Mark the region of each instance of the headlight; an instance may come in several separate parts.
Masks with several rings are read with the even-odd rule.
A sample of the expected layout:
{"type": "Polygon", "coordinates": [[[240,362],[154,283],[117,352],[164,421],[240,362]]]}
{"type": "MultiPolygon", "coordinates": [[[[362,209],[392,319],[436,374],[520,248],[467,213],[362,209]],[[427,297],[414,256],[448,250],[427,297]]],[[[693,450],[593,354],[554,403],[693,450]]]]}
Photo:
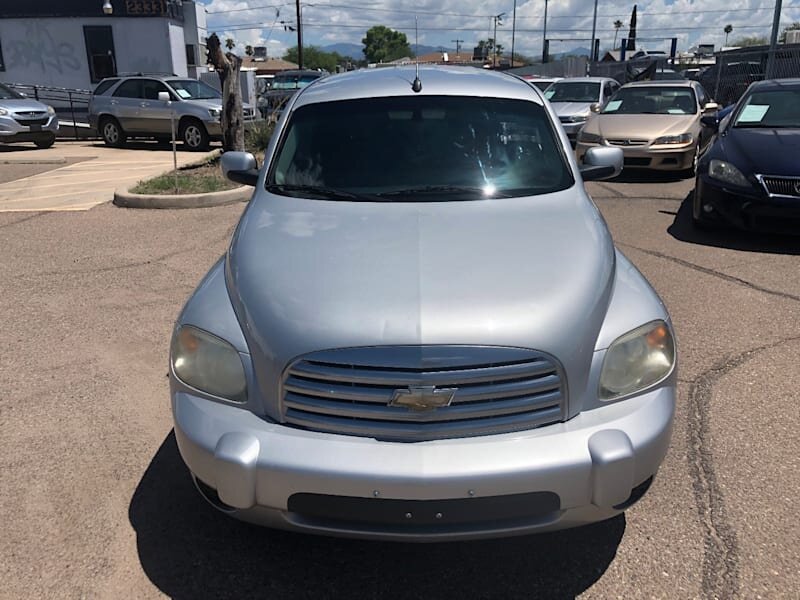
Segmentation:
{"type": "Polygon", "coordinates": [[[599,144],[603,142],[602,136],[595,134],[589,133],[585,131],[581,131],[578,136],[578,141],[584,143],[595,143],[599,144]]]}
{"type": "Polygon", "coordinates": [[[664,321],[658,320],[647,324],[632,331],[615,340],[608,349],[604,359],[600,380],[599,396],[601,400],[610,400],[642,390],[664,379],[672,370],[675,360],[675,350],[673,338],[668,326],[664,321]]]}
{"type": "Polygon", "coordinates": [[[54,115],[56,111],[55,111],[53,107],[48,105],[47,108],[47,110],[48,114],[53,115],[54,115]]]}
{"type": "Polygon", "coordinates": [[[685,133],[680,135],[673,135],[663,136],[658,138],[654,140],[653,145],[671,145],[688,144],[693,141],[693,137],[691,133],[685,133]]]}
{"type": "Polygon", "coordinates": [[[0,116],[4,116],[9,114],[7,110],[2,108],[0,108],[0,116]]]}
{"type": "Polygon", "coordinates": [[[744,175],[732,163],[720,160],[714,159],[710,161],[708,173],[709,177],[731,184],[743,187],[750,187],[750,183],[744,175]]]}
{"type": "Polygon", "coordinates": [[[211,117],[215,118],[219,118],[221,116],[221,112],[222,112],[221,108],[209,108],[208,111],[211,117]]]}
{"type": "Polygon", "coordinates": [[[567,121],[571,123],[577,123],[584,122],[587,120],[587,116],[581,115],[573,115],[567,117],[567,121]]]}
{"type": "Polygon", "coordinates": [[[173,336],[170,352],[172,365],[175,375],[185,384],[212,395],[239,402],[246,401],[246,382],[241,359],[237,351],[227,342],[207,332],[191,326],[181,326],[173,336]]]}

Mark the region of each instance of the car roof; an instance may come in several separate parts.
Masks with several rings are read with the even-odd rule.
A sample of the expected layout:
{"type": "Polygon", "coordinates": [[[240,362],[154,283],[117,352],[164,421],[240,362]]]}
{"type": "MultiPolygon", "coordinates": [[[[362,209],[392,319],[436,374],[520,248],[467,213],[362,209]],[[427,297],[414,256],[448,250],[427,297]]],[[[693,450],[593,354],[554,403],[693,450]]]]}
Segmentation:
{"type": "Polygon", "coordinates": [[[771,90],[785,88],[792,88],[790,89],[800,88],[800,78],[787,78],[783,79],[776,79],[759,81],[752,84],[752,90],[771,90]]]}
{"type": "MultiPolygon", "coordinates": [[[[363,69],[318,79],[301,90],[296,96],[295,107],[315,103],[378,97],[411,96],[418,95],[411,88],[416,75],[416,65],[363,69]]],[[[540,94],[525,80],[502,72],[466,67],[419,65],[418,75],[422,85],[419,95],[489,97],[521,99],[542,103],[540,94]]]]}
{"type": "Polygon", "coordinates": [[[627,88],[632,87],[696,87],[699,85],[696,81],[688,80],[658,80],[652,81],[639,81],[626,83],[623,87],[627,88]]]}
{"type": "Polygon", "coordinates": [[[597,83],[612,82],[616,82],[616,80],[612,78],[602,77],[567,77],[567,78],[558,79],[558,83],[573,82],[590,82],[597,83]]]}

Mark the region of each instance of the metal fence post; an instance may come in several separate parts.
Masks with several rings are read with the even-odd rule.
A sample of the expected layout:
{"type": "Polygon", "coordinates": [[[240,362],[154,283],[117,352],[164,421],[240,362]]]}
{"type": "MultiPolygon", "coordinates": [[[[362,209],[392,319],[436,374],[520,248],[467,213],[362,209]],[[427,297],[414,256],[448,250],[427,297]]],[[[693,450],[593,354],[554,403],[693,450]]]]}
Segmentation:
{"type": "Polygon", "coordinates": [[[37,101],[39,100],[38,88],[34,84],[33,88],[34,92],[34,96],[37,101]]]}
{"type": "Polygon", "coordinates": [[[68,90],[68,96],[73,127],[74,136],[76,141],[79,141],[78,130],[76,121],[75,116],[74,107],[72,97],[72,92],[68,90]]]}
{"type": "Polygon", "coordinates": [[[717,101],[719,97],[719,90],[722,70],[723,68],[724,60],[722,56],[717,56],[717,68],[715,88],[714,95],[714,100],[717,101]]]}

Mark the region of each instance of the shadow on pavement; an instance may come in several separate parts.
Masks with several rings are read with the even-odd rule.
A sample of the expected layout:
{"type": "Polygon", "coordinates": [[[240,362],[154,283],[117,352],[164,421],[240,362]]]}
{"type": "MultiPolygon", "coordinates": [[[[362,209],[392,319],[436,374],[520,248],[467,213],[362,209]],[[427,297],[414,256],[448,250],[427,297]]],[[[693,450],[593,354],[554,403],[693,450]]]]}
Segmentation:
{"type": "MultiPolygon", "coordinates": [[[[128,140],[121,149],[134,150],[161,151],[172,150],[172,145],[171,140],[166,140],[162,141],[156,140],[128,140]]],[[[202,154],[202,152],[196,152],[186,149],[180,140],[177,141],[177,151],[182,153],[193,154],[202,154]]],[[[108,149],[109,147],[101,141],[97,141],[91,145],[94,147],[108,149]]],[[[209,150],[221,147],[220,144],[212,142],[209,150]]]]}
{"type": "Polygon", "coordinates": [[[618,183],[670,183],[684,180],[689,178],[684,172],[676,171],[665,171],[623,168],[623,171],[615,178],[608,181],[618,183]]]}
{"type": "Polygon", "coordinates": [[[701,245],[745,251],[792,255],[800,255],[800,235],[793,236],[774,233],[758,233],[732,228],[721,228],[717,230],[701,231],[692,225],[692,205],[694,192],[692,190],[683,201],[672,224],[666,229],[671,236],[680,241],[701,245]]]}
{"type": "Polygon", "coordinates": [[[330,598],[386,597],[391,598],[510,598],[525,597],[572,598],[599,580],[614,558],[625,529],[624,516],[584,528],[534,536],[486,541],[419,545],[348,540],[295,534],[246,525],[217,512],[200,498],[179,455],[173,432],[169,434],[159,449],[137,487],[129,508],[129,518],[136,532],[139,558],[146,575],[166,595],[181,599],[215,597],[330,598]]]}

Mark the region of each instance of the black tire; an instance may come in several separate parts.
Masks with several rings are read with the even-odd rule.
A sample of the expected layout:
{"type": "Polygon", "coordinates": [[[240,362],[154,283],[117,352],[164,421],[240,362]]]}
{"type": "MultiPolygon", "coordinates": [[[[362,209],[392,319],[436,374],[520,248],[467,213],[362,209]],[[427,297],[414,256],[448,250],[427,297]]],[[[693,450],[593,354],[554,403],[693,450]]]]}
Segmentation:
{"type": "Polygon", "coordinates": [[[699,184],[697,176],[695,174],[695,186],[692,201],[692,225],[696,230],[705,232],[714,231],[721,229],[721,225],[716,221],[711,221],[703,217],[701,199],[698,194],[699,184]]]}
{"type": "Polygon", "coordinates": [[[700,156],[700,148],[698,144],[695,148],[692,165],[689,169],[686,170],[686,178],[696,177],[697,173],[697,168],[700,156]]]}
{"type": "Polygon", "coordinates": [[[56,139],[54,134],[53,136],[39,140],[33,141],[37,148],[42,149],[50,148],[54,144],[56,139]]]}
{"type": "Polygon", "coordinates": [[[99,128],[102,139],[107,146],[119,148],[119,147],[123,147],[127,139],[127,135],[122,128],[117,120],[112,117],[104,117],[99,124],[99,128]]]}
{"type": "Polygon", "coordinates": [[[204,125],[199,120],[193,119],[187,119],[181,122],[180,129],[180,138],[183,144],[188,150],[195,151],[207,151],[209,148],[210,138],[204,125]]]}

